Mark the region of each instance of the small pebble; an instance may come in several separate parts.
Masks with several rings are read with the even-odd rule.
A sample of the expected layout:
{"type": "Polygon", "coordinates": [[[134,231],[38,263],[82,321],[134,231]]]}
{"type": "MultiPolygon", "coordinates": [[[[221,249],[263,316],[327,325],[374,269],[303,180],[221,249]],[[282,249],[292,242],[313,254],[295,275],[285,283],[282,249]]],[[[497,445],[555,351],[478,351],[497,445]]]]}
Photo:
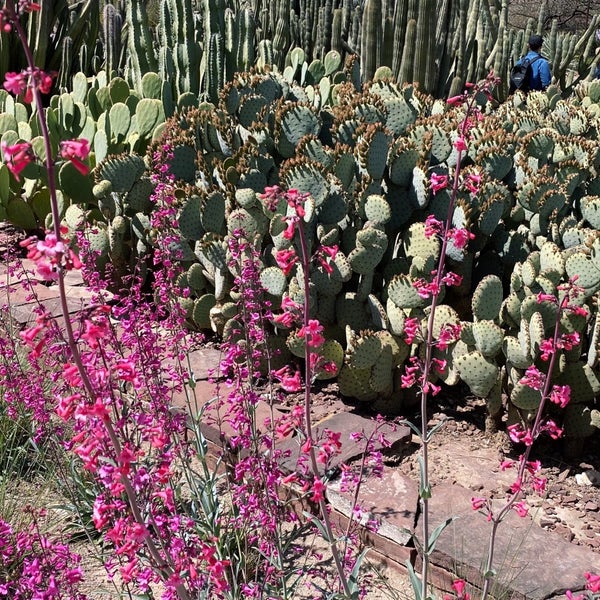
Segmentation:
{"type": "Polygon", "coordinates": [[[600,508],[600,507],[596,502],[592,501],[588,501],[584,506],[585,510],[594,512],[599,510],[600,508]]]}

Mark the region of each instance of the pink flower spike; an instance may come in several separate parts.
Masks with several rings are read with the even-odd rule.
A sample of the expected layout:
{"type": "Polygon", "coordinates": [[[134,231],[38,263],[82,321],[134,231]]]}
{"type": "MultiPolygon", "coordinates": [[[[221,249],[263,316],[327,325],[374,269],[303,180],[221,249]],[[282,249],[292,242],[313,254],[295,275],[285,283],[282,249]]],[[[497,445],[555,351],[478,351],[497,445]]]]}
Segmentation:
{"type": "Polygon", "coordinates": [[[448,98],[446,102],[450,105],[455,106],[461,105],[464,101],[464,95],[460,94],[462,95],[458,95],[448,98]]]}

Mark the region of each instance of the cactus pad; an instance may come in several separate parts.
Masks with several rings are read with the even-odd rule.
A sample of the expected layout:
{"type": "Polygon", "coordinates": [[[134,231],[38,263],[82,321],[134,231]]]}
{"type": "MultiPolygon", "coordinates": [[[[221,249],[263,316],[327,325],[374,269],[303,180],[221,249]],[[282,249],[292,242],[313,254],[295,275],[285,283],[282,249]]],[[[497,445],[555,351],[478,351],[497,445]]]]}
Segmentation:
{"type": "Polygon", "coordinates": [[[455,365],[462,379],[469,387],[472,393],[480,397],[484,398],[488,395],[495,383],[498,375],[499,370],[498,366],[488,360],[479,351],[473,351],[455,358],[455,365]]]}

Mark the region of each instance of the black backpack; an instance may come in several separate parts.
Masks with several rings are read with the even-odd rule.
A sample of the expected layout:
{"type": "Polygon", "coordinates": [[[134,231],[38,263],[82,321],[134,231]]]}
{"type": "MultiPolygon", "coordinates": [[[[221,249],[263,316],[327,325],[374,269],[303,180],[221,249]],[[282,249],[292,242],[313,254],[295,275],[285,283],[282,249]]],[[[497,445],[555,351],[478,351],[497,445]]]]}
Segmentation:
{"type": "Polygon", "coordinates": [[[524,58],[517,64],[512,67],[510,74],[510,93],[514,93],[516,90],[520,90],[527,93],[530,89],[533,72],[532,69],[532,64],[543,57],[539,56],[539,55],[531,60],[524,58]]]}

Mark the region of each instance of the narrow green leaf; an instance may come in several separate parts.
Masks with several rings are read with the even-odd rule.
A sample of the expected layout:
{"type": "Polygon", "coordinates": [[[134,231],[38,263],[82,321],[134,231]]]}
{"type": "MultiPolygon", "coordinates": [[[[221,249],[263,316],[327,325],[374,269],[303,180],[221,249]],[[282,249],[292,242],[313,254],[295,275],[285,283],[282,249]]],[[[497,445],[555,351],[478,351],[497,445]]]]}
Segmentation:
{"type": "Polygon", "coordinates": [[[427,555],[431,554],[434,549],[436,541],[447,526],[454,521],[458,517],[450,517],[447,519],[437,527],[435,529],[430,536],[427,546],[427,555]]]}
{"type": "Polygon", "coordinates": [[[408,560],[406,561],[406,565],[413,590],[415,600],[421,600],[422,596],[421,589],[421,582],[414,570],[412,563],[408,560]]]}

